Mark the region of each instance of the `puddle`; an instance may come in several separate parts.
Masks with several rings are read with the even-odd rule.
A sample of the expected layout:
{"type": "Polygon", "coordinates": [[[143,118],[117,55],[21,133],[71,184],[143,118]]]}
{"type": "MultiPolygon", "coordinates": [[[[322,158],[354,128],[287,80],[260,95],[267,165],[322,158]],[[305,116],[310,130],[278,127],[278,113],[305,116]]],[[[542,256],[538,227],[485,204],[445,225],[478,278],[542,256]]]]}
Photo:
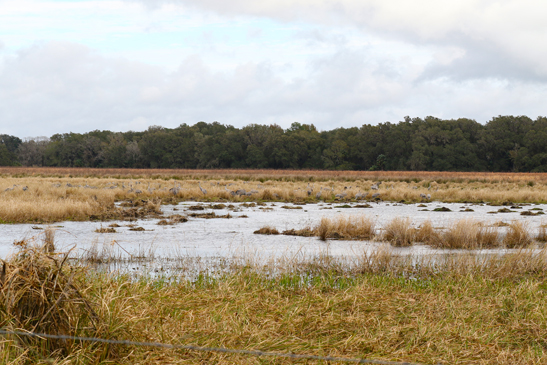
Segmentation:
{"type": "MultiPolygon", "coordinates": [[[[334,256],[355,256],[367,251],[376,249],[384,243],[361,241],[321,241],[315,237],[276,236],[258,235],[252,233],[265,226],[275,227],[280,231],[316,225],[322,217],[335,217],[341,215],[366,215],[374,218],[378,229],[396,217],[409,217],[416,226],[427,220],[431,221],[434,227],[447,227],[454,221],[464,218],[470,218],[490,224],[515,220],[527,222],[534,233],[547,221],[543,216],[521,216],[520,212],[538,208],[547,211],[547,205],[536,205],[526,206],[513,212],[493,214],[487,212],[497,211],[500,207],[471,204],[449,204],[427,203],[425,207],[419,204],[370,203],[371,208],[357,203],[343,204],[334,204],[327,207],[322,203],[316,204],[296,205],[284,203],[269,203],[267,207],[234,202],[232,207],[211,206],[205,203],[186,202],[175,206],[162,206],[163,218],[139,219],[132,222],[122,221],[96,222],[61,222],[50,226],[56,227],[55,239],[56,245],[61,250],[73,247],[75,251],[84,252],[95,245],[116,247],[122,253],[136,255],[143,252],[153,252],[155,261],[159,262],[177,257],[212,259],[232,258],[236,256],[270,258],[310,257],[327,252],[334,256]],[[214,213],[218,216],[230,215],[230,219],[222,218],[207,219],[189,217],[188,221],[171,225],[158,225],[159,221],[171,215],[189,215],[199,208],[186,209],[197,205],[205,207],[199,213],[214,213]],[[117,224],[116,233],[98,233],[94,231],[117,224]],[[444,207],[451,211],[432,211],[444,207]],[[287,209],[286,206],[303,209],[287,209]],[[140,226],[142,230],[130,230],[140,226]]],[[[29,224],[1,225],[0,248],[0,258],[4,258],[16,249],[12,243],[25,238],[38,237],[47,225],[29,224]]],[[[422,245],[403,248],[392,248],[393,253],[420,255],[458,252],[434,249],[422,245]]],[[[503,226],[499,232],[505,232],[503,226]]]]}

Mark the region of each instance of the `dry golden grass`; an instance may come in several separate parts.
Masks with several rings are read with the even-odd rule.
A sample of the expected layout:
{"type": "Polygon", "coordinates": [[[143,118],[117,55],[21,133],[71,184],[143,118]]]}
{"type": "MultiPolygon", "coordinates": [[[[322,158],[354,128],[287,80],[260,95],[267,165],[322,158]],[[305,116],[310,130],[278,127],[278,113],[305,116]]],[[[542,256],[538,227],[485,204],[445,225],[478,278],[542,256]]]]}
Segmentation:
{"type": "Polygon", "coordinates": [[[526,222],[514,221],[508,226],[508,230],[506,235],[503,240],[503,244],[508,248],[525,248],[530,246],[533,242],[532,236],[531,236],[529,228],[526,222]]]}
{"type": "Polygon", "coordinates": [[[313,228],[314,234],[323,240],[330,239],[363,240],[371,240],[375,235],[375,222],[370,217],[364,216],[341,216],[336,218],[322,218],[319,224],[313,228]]]}
{"type": "MultiPolygon", "coordinates": [[[[42,243],[23,241],[19,242],[20,252],[3,262],[0,278],[0,327],[6,330],[23,330],[56,335],[83,336],[109,336],[108,326],[97,313],[95,304],[87,298],[87,287],[82,282],[86,274],[84,269],[67,264],[68,253],[56,253],[53,239],[55,233],[51,230],[45,230],[42,243]]],[[[0,349],[11,343],[29,349],[36,356],[47,358],[65,356],[83,349],[92,356],[96,356],[98,359],[115,356],[114,348],[102,345],[82,345],[74,341],[53,339],[44,341],[25,336],[7,336],[0,343],[0,349]]]]}
{"type": "Polygon", "coordinates": [[[501,244],[498,239],[498,232],[492,227],[488,227],[475,220],[469,219],[465,219],[454,222],[448,229],[440,233],[437,233],[433,238],[428,240],[428,244],[434,247],[454,249],[475,249],[497,247],[501,244]]]}
{"type": "Polygon", "coordinates": [[[547,242],[547,227],[543,225],[539,227],[539,231],[537,237],[536,235],[536,240],[539,242],[547,242]]]}
{"type": "Polygon", "coordinates": [[[381,200],[390,201],[421,202],[424,195],[431,195],[431,200],[442,202],[521,202],[536,203],[547,202],[547,186],[543,174],[484,174],[384,172],[380,173],[316,171],[217,170],[147,170],[101,169],[56,169],[0,168],[0,222],[46,222],[113,218],[115,214],[114,202],[121,201],[155,200],[164,203],[192,200],[217,202],[274,201],[287,202],[352,201],[360,194],[368,194],[365,199],[372,200],[372,193],[378,193],[381,200]],[[379,181],[383,181],[378,190],[372,190],[372,185],[379,181]],[[235,195],[237,190],[245,190],[246,195],[235,195]],[[200,188],[200,183],[206,194],[200,188]]]}
{"type": "Polygon", "coordinates": [[[318,170],[279,170],[257,169],[143,169],[105,168],[22,167],[0,167],[0,175],[18,176],[73,177],[102,177],[115,178],[120,177],[178,179],[202,179],[207,180],[223,178],[229,179],[266,180],[303,180],[310,181],[314,179],[325,180],[369,180],[380,181],[384,180],[395,181],[452,181],[456,182],[475,181],[501,183],[507,182],[531,184],[538,183],[547,184],[547,173],[501,173],[479,172],[450,172],[428,171],[340,171],[318,170]]]}
{"type": "MultiPolygon", "coordinates": [[[[355,257],[356,264],[348,269],[328,257],[275,268],[242,263],[241,267],[231,266],[229,272],[214,276],[203,274],[193,278],[113,276],[68,265],[63,255],[38,247],[27,247],[9,261],[1,284],[10,288],[0,292],[1,316],[2,326],[53,333],[59,332],[147,342],[156,342],[353,358],[429,363],[488,364],[538,364],[547,362],[544,340],[547,335],[544,319],[547,315],[546,289],[547,251],[522,250],[504,255],[448,255],[436,257],[399,257],[384,249],[355,257]]],[[[246,364],[269,363],[292,364],[292,360],[132,346],[115,348],[98,345],[35,340],[27,341],[5,336],[0,342],[0,364],[38,363],[135,364],[246,364]]]]}
{"type": "Polygon", "coordinates": [[[415,242],[423,243],[426,244],[431,245],[435,242],[440,240],[440,233],[436,230],[434,228],[430,220],[424,222],[416,229],[415,236],[415,242]]]}
{"type": "Polygon", "coordinates": [[[397,217],[388,223],[384,228],[384,230],[381,236],[382,240],[390,242],[394,246],[410,246],[416,239],[416,230],[412,226],[411,220],[408,218],[403,218],[397,217]]]}
{"type": "Polygon", "coordinates": [[[265,226],[267,227],[263,227],[258,230],[254,231],[254,234],[274,235],[279,235],[280,233],[277,229],[269,226],[265,226]]]}

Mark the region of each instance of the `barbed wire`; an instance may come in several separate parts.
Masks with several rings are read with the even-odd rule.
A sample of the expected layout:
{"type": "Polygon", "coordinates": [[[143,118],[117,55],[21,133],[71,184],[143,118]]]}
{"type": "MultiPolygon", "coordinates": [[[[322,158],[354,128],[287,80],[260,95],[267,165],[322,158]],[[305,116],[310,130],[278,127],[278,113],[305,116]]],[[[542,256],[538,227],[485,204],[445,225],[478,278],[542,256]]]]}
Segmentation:
{"type": "Polygon", "coordinates": [[[115,340],[89,337],[85,337],[62,335],[56,335],[40,333],[16,331],[11,331],[0,329],[0,334],[7,335],[14,335],[41,338],[82,341],[133,346],[155,347],[159,348],[178,349],[191,350],[195,351],[224,353],[250,355],[259,357],[264,356],[280,357],[294,359],[318,360],[336,362],[356,363],[363,364],[392,365],[423,365],[418,363],[403,362],[350,358],[348,358],[288,353],[269,352],[265,351],[222,348],[216,347],[202,347],[190,345],[176,345],[153,342],[143,342],[124,340],[115,340]]]}

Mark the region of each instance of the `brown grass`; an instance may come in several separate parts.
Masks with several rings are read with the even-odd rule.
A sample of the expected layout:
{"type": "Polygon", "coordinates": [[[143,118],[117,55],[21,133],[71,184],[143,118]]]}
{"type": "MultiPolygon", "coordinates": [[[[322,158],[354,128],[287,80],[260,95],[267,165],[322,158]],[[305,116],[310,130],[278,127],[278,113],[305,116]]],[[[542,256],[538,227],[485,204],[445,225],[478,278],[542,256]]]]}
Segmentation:
{"type": "Polygon", "coordinates": [[[313,232],[322,240],[333,239],[358,240],[371,240],[375,235],[375,222],[370,218],[366,216],[361,216],[357,217],[353,216],[342,216],[333,219],[329,218],[322,218],[319,224],[313,228],[313,232]]]}
{"type": "Polygon", "coordinates": [[[547,242],[547,227],[543,225],[539,227],[539,231],[537,237],[536,235],[536,240],[540,242],[547,242]]]}
{"type": "Polygon", "coordinates": [[[260,229],[253,232],[255,234],[274,235],[279,235],[280,233],[277,229],[269,226],[267,226],[260,228],[260,229]]]}
{"type": "Polygon", "coordinates": [[[416,230],[412,226],[411,220],[408,218],[403,218],[397,217],[388,223],[384,228],[384,230],[381,236],[381,239],[390,242],[394,246],[410,246],[415,241],[416,237],[416,230]]]}
{"type": "Polygon", "coordinates": [[[415,242],[418,242],[426,244],[431,245],[435,242],[440,241],[440,233],[433,228],[431,221],[424,221],[416,230],[415,235],[415,242]]]}
{"type": "Polygon", "coordinates": [[[508,230],[506,235],[503,240],[503,244],[508,248],[525,248],[530,246],[533,242],[528,226],[526,222],[514,221],[508,226],[508,230]]]}
{"type": "MultiPolygon", "coordinates": [[[[0,278],[0,327],[9,330],[23,330],[49,334],[56,334],[76,336],[108,336],[106,324],[97,313],[95,306],[87,297],[87,287],[81,283],[86,274],[84,270],[67,264],[68,253],[61,254],[54,252],[53,231],[45,230],[43,243],[23,241],[17,254],[3,262],[0,278]]],[[[113,355],[113,348],[79,343],[73,341],[49,339],[45,341],[22,336],[18,337],[8,336],[7,338],[36,353],[48,357],[65,356],[83,347],[97,358],[113,355]]]]}
{"type": "Polygon", "coordinates": [[[315,179],[330,180],[357,180],[361,179],[379,181],[385,180],[394,181],[404,181],[413,180],[417,183],[421,181],[431,181],[435,180],[460,182],[464,181],[501,182],[522,183],[526,184],[530,182],[547,184],[547,173],[502,173],[480,172],[450,172],[428,171],[341,171],[319,170],[280,170],[258,169],[138,169],[112,168],[75,168],[53,167],[0,167],[0,174],[9,176],[80,177],[86,178],[99,177],[117,178],[119,177],[177,179],[205,179],[205,180],[222,178],[233,179],[275,179],[280,180],[284,179],[305,180],[315,179]]]}
{"type": "MultiPolygon", "coordinates": [[[[0,291],[1,304],[16,303],[16,307],[27,311],[22,315],[10,308],[9,327],[29,330],[44,317],[51,323],[66,324],[39,328],[52,334],[64,327],[68,333],[139,341],[354,358],[425,363],[492,364],[539,364],[547,362],[547,355],[542,345],[547,333],[544,319],[547,315],[547,304],[544,291],[547,268],[547,251],[522,250],[503,255],[446,255],[435,257],[400,257],[385,249],[355,256],[355,266],[345,269],[333,259],[296,263],[292,261],[280,271],[279,266],[254,266],[242,262],[242,266],[230,266],[231,271],[214,275],[204,274],[188,279],[184,277],[111,276],[68,265],[64,254],[47,253],[41,248],[34,253],[27,247],[8,262],[2,283],[12,289],[0,291]]],[[[35,340],[29,341],[8,337],[0,340],[0,363],[28,363],[205,364],[246,364],[269,363],[292,364],[292,360],[250,356],[152,348],[139,346],[110,348],[105,346],[35,340]]]]}
{"type": "Polygon", "coordinates": [[[117,232],[115,228],[111,227],[104,227],[100,226],[102,227],[96,229],[95,232],[98,233],[115,233],[117,232]]]}
{"type": "Polygon", "coordinates": [[[321,192],[320,200],[333,202],[337,193],[347,194],[344,200],[355,200],[356,195],[367,192],[370,201],[373,183],[383,181],[378,191],[382,200],[389,201],[422,202],[421,194],[431,194],[432,200],[440,202],[519,202],[538,203],[547,202],[547,180],[543,174],[484,174],[462,173],[406,172],[356,172],[237,170],[135,170],[113,169],[66,169],[0,168],[0,222],[52,222],[66,220],[102,220],[123,218],[123,213],[115,208],[114,202],[130,201],[134,204],[140,201],[154,201],[159,205],[191,200],[198,201],[220,202],[277,201],[300,203],[317,202],[316,193],[321,192]],[[229,193],[241,189],[253,194],[240,196],[229,193]],[[207,193],[203,194],[199,187],[200,182],[207,193]],[[176,192],[169,190],[177,186],[176,192]],[[537,182],[531,185],[528,181],[537,182]]]}

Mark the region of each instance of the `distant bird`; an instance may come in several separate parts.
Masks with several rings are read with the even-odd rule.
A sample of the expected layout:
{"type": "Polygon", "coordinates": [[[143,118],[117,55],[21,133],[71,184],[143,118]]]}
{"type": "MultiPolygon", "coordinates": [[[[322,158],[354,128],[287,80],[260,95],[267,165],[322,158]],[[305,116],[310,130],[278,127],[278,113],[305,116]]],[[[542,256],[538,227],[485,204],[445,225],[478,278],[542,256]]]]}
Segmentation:
{"type": "Polygon", "coordinates": [[[427,194],[426,197],[428,200],[431,200],[431,194],[427,194]]]}
{"type": "Polygon", "coordinates": [[[173,194],[174,196],[178,195],[178,194],[180,190],[180,183],[178,187],[177,184],[174,180],[174,184],[173,188],[169,189],[169,192],[173,194]]]}
{"type": "Polygon", "coordinates": [[[340,193],[342,194],[337,194],[336,193],[335,198],[340,199],[342,199],[346,197],[348,195],[345,193],[340,193]]]}
{"type": "Polygon", "coordinates": [[[236,194],[234,191],[230,190],[225,186],[224,185],[225,190],[232,196],[235,196],[236,194]]]}
{"type": "Polygon", "coordinates": [[[421,193],[420,196],[422,199],[426,199],[427,198],[426,194],[421,193]]]}
{"type": "Polygon", "coordinates": [[[359,200],[361,199],[365,199],[368,194],[369,193],[364,193],[360,192],[356,194],[355,197],[355,198],[359,200]]]}
{"type": "Polygon", "coordinates": [[[202,193],[205,195],[207,194],[207,190],[201,187],[201,182],[198,182],[199,187],[202,193]]]}
{"type": "Polygon", "coordinates": [[[22,189],[23,191],[27,191],[28,190],[28,186],[24,186],[22,189]]]}
{"type": "Polygon", "coordinates": [[[373,190],[378,190],[380,185],[381,185],[382,182],[379,182],[374,184],[371,186],[372,191],[373,190]]]}
{"type": "Polygon", "coordinates": [[[239,196],[243,196],[246,195],[246,190],[244,189],[240,189],[236,190],[235,194],[239,196]]]}
{"type": "Polygon", "coordinates": [[[380,193],[375,193],[371,195],[372,199],[375,199],[380,197],[380,193]]]}
{"type": "Polygon", "coordinates": [[[320,191],[316,193],[316,199],[321,199],[322,193],[321,189],[320,191]]]}
{"type": "Polygon", "coordinates": [[[142,191],[140,189],[136,189],[135,192],[137,195],[142,194],[142,191]]]}
{"type": "Polygon", "coordinates": [[[4,190],[5,192],[15,190],[13,189],[17,186],[14,184],[11,188],[7,188],[4,190]]]}

